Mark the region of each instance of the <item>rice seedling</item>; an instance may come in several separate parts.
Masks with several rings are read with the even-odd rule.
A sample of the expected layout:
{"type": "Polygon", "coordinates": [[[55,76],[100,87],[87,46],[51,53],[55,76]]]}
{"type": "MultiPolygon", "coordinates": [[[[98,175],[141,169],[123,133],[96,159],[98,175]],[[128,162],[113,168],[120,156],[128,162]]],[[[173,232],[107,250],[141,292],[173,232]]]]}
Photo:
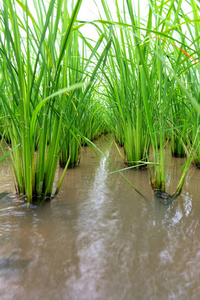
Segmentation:
{"type": "MultiPolygon", "coordinates": [[[[140,61],[137,44],[140,39],[139,31],[135,39],[130,30],[128,30],[125,25],[118,28],[120,29],[115,28],[115,33],[113,39],[113,47],[111,52],[110,50],[110,57],[106,75],[105,76],[107,83],[107,94],[110,100],[110,105],[113,112],[112,128],[114,132],[116,141],[118,141],[120,145],[124,146],[126,157],[126,161],[128,165],[139,167],[139,164],[145,164],[149,153],[150,141],[147,124],[145,118],[145,113],[142,101],[142,97],[140,84],[140,61]]],[[[127,24],[127,16],[120,14],[120,10],[117,1],[115,1],[117,18],[118,25],[119,24],[127,24]]],[[[113,22],[111,11],[105,1],[102,1],[103,7],[106,15],[110,22],[113,22]]],[[[123,7],[125,11],[125,1],[123,1],[123,7]]],[[[105,26],[103,30],[107,30],[105,26]]],[[[129,13],[128,17],[131,17],[129,13]]]]}
{"type": "MultiPolygon", "coordinates": [[[[188,66],[187,77],[187,89],[199,105],[200,101],[200,93],[199,86],[200,66],[199,43],[199,36],[200,28],[198,20],[200,15],[200,9],[198,5],[195,1],[192,0],[187,2],[190,5],[193,16],[192,27],[191,24],[191,20],[188,15],[183,13],[183,18],[186,24],[187,31],[191,41],[189,46],[194,50],[187,56],[187,60],[190,61],[190,65],[188,66]]],[[[192,147],[195,149],[195,153],[194,157],[193,164],[198,167],[200,166],[200,151],[199,144],[200,140],[199,129],[200,124],[199,115],[198,109],[193,112],[191,117],[192,125],[190,128],[188,147],[190,150],[192,147]]],[[[184,94],[185,92],[182,85],[181,86],[184,94]]],[[[190,100],[192,98],[187,98],[190,100]]]]}
{"type": "MultiPolygon", "coordinates": [[[[123,2],[123,11],[127,13],[119,14],[118,1],[115,1],[118,20],[114,22],[111,17],[111,14],[105,1],[102,2],[106,16],[113,25],[119,27],[119,31],[114,45],[114,49],[111,55],[111,62],[109,66],[111,70],[110,75],[115,80],[109,78],[108,82],[110,99],[112,93],[114,101],[118,108],[124,134],[124,145],[127,153],[127,144],[131,144],[130,148],[133,153],[137,146],[136,141],[138,136],[137,131],[132,130],[134,122],[138,125],[138,129],[140,140],[148,135],[150,136],[152,151],[154,168],[149,167],[151,184],[155,192],[161,195],[165,192],[165,183],[164,150],[166,143],[166,134],[172,141],[172,153],[177,156],[184,156],[188,154],[188,159],[178,186],[173,198],[177,197],[181,190],[194,152],[194,146],[188,152],[186,148],[188,141],[188,126],[191,126],[191,119],[192,111],[191,106],[188,102],[182,89],[177,85],[176,76],[181,76],[188,83],[188,71],[192,67],[190,59],[192,57],[186,52],[187,42],[191,40],[184,36],[180,20],[180,15],[182,15],[181,5],[181,1],[149,1],[149,11],[146,20],[141,20],[138,8],[138,15],[135,15],[132,2],[128,0],[123,2]],[[130,85],[133,92],[134,98],[129,105],[130,94],[127,88],[129,81],[127,74],[131,74],[132,81],[130,85]],[[129,116],[132,110],[134,116],[131,120],[129,116]],[[181,48],[175,45],[178,41],[181,45],[181,48]],[[130,72],[131,61],[133,64],[132,72],[130,72]],[[145,133],[143,133],[143,128],[147,127],[145,133]],[[128,36],[125,44],[124,37],[128,36]],[[128,19],[123,16],[128,14],[128,19]],[[142,123],[138,122],[141,117],[142,123]],[[142,106],[137,106],[139,102],[142,106]]],[[[144,159],[144,154],[143,154],[134,159],[135,163],[144,159]]],[[[138,149],[143,152],[142,144],[140,141],[138,149]]],[[[145,150],[146,157],[149,155],[148,146],[145,150]]],[[[198,139],[195,134],[195,141],[198,139]]]]}
{"type": "MultiPolygon", "coordinates": [[[[165,141],[164,139],[167,128],[168,120],[172,126],[172,152],[178,156],[183,156],[185,153],[184,142],[186,131],[188,130],[186,126],[182,125],[185,121],[185,116],[187,115],[188,111],[185,105],[184,97],[179,88],[178,93],[175,93],[175,81],[173,72],[169,69],[169,65],[167,60],[168,56],[167,52],[171,52],[169,56],[173,58],[176,63],[173,67],[175,70],[175,75],[178,71],[180,62],[181,52],[177,53],[176,49],[170,50],[174,45],[172,42],[174,38],[172,33],[168,36],[171,40],[167,48],[165,44],[166,43],[165,39],[158,37],[155,42],[155,47],[153,50],[153,54],[155,63],[149,74],[143,65],[141,70],[142,74],[142,87],[144,104],[150,132],[154,157],[155,168],[155,175],[153,176],[150,168],[150,177],[152,186],[156,194],[159,193],[160,198],[164,194],[166,194],[165,189],[164,149],[165,141]],[[155,125],[149,103],[152,99],[158,99],[157,104],[157,112],[154,117],[157,116],[159,127],[158,131],[159,133],[159,146],[155,134],[156,130],[154,126],[155,125]],[[184,117],[183,108],[185,108],[186,113],[184,117]],[[154,82],[152,85],[152,78],[154,78],[154,82]],[[181,134],[179,133],[180,129],[182,130],[181,134]],[[164,52],[164,44],[166,50],[164,52]],[[175,59],[177,55],[179,59],[175,59]],[[171,102],[168,101],[169,98],[171,102]]],[[[169,30],[166,17],[171,19],[175,22],[179,12],[171,5],[171,13],[169,9],[166,16],[161,18],[155,19],[155,23],[157,28],[161,27],[160,34],[169,30]]],[[[168,195],[169,198],[175,199],[181,192],[188,169],[191,162],[192,150],[187,162],[176,191],[172,197],[168,195]]],[[[153,8],[157,16],[161,16],[162,11],[158,7],[155,2],[153,8]]],[[[183,41],[182,36],[180,39],[183,41]]],[[[183,53],[185,51],[181,49],[183,53]]]]}
{"type": "Polygon", "coordinates": [[[12,124],[8,128],[12,146],[14,150],[11,155],[16,182],[16,190],[21,195],[25,195],[29,204],[35,198],[43,200],[52,195],[53,185],[58,159],[59,142],[61,138],[61,128],[63,120],[62,112],[64,107],[64,101],[61,94],[81,86],[76,86],[65,88],[57,92],[61,68],[61,64],[81,3],[81,1],[77,1],[75,5],[70,19],[68,19],[68,26],[62,37],[61,44],[59,48],[56,41],[59,26],[59,22],[63,1],[50,1],[47,11],[43,2],[37,1],[34,2],[37,19],[34,18],[29,9],[27,1],[23,2],[17,2],[10,0],[4,0],[1,12],[1,23],[2,33],[0,37],[1,51],[1,55],[4,66],[3,73],[5,80],[5,90],[0,92],[3,107],[7,125],[12,124]],[[60,117],[54,113],[53,109],[50,109],[54,104],[56,97],[60,102],[59,110],[60,117]],[[35,153],[36,143],[38,140],[38,151],[35,153]],[[18,18],[19,10],[22,15],[21,19],[18,18]],[[43,24],[43,14],[47,15],[43,24]],[[16,148],[19,143],[21,145],[16,148]]]}
{"type": "MultiPolygon", "coordinates": [[[[94,47],[91,56],[84,65],[85,56],[80,58],[78,44],[78,31],[79,27],[75,24],[82,1],[77,0],[69,14],[67,4],[63,1],[51,0],[47,8],[46,3],[39,1],[33,1],[35,15],[32,14],[27,2],[4,0],[1,10],[1,24],[2,32],[0,39],[2,72],[4,79],[2,83],[5,88],[0,94],[7,126],[13,149],[11,156],[16,182],[16,190],[20,195],[24,195],[30,204],[34,198],[42,201],[53,196],[54,180],[59,157],[66,156],[66,161],[61,163],[65,166],[63,173],[62,180],[69,164],[77,163],[78,153],[80,146],[81,139],[84,138],[82,127],[84,119],[83,111],[92,110],[87,101],[91,96],[95,77],[100,66],[106,58],[107,53],[110,46],[110,40],[99,56],[99,59],[92,72],[87,76],[86,71],[90,61],[99,47],[94,47]],[[17,17],[20,13],[21,18],[17,17]],[[42,15],[46,16],[44,20],[42,15]]],[[[94,119],[94,111],[90,111],[91,119],[94,119]]],[[[60,182],[55,193],[56,195],[62,182],[60,182]]]]}
{"type": "MultiPolygon", "coordinates": [[[[94,92],[95,84],[93,83],[85,94],[84,88],[80,88],[79,90],[74,90],[71,94],[63,95],[66,99],[64,112],[66,118],[70,124],[70,128],[63,128],[63,133],[66,138],[64,143],[62,146],[60,154],[60,165],[65,166],[70,155],[69,166],[77,165],[80,159],[79,153],[81,146],[84,142],[80,135],[81,134],[91,140],[92,140],[102,133],[102,122],[103,118],[100,112],[101,103],[94,92]],[[76,128],[79,132],[72,132],[72,125],[76,128]]],[[[95,55],[103,40],[102,35],[94,48],[90,45],[90,54],[88,59],[86,55],[86,44],[83,36],[77,31],[72,34],[70,41],[70,46],[65,55],[65,63],[63,67],[62,77],[61,78],[63,87],[64,86],[82,82],[84,83],[91,82],[91,78],[98,78],[98,74],[97,74],[99,67],[92,68],[93,62],[93,57],[96,61],[95,55]],[[82,56],[80,53],[80,43],[82,43],[82,56]]],[[[105,53],[101,53],[103,54],[98,56],[98,60],[100,63],[104,57],[105,60],[105,53]]],[[[66,20],[66,15],[63,19],[66,20]]]]}

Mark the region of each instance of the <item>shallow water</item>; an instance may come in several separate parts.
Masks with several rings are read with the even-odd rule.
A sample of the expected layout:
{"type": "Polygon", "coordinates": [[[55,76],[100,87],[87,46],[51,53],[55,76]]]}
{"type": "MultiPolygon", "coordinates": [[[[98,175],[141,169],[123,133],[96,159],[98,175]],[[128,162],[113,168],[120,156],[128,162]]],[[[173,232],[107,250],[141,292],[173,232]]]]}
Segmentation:
{"type": "MultiPolygon", "coordinates": [[[[191,166],[182,194],[176,201],[169,205],[164,205],[154,199],[149,183],[148,170],[137,171],[133,170],[123,172],[128,178],[144,195],[148,199],[149,203],[136,193],[119,174],[109,174],[115,169],[102,155],[96,156],[88,146],[82,153],[80,166],[68,170],[64,180],[60,194],[52,201],[42,206],[32,206],[27,208],[23,201],[16,198],[10,170],[6,161],[2,162],[0,166],[0,293],[0,299],[34,299],[75,299],[79,300],[116,299],[198,299],[200,294],[200,196],[200,170],[191,166]]],[[[166,153],[166,164],[167,192],[174,193],[180,174],[179,168],[185,159],[171,158],[169,149],[166,153]]],[[[100,148],[115,164],[119,168],[125,167],[116,148],[109,140],[102,138],[97,143],[100,148]]]]}

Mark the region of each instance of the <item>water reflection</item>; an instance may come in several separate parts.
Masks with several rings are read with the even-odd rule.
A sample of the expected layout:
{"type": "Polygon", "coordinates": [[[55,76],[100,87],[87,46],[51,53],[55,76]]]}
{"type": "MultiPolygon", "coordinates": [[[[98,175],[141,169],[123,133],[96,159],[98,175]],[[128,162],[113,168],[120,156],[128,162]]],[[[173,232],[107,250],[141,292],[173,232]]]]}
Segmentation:
{"type": "MultiPolygon", "coordinates": [[[[199,282],[200,270],[200,261],[199,216],[200,210],[198,181],[200,174],[197,169],[192,169],[187,178],[187,183],[181,196],[170,205],[164,205],[155,200],[149,184],[148,172],[144,169],[140,172],[133,170],[126,171],[125,176],[152,202],[152,208],[117,174],[108,175],[114,170],[111,164],[102,156],[96,157],[90,148],[85,148],[82,157],[81,165],[77,168],[68,170],[66,174],[60,195],[50,202],[42,206],[28,208],[14,196],[6,193],[2,194],[5,190],[0,190],[0,240],[1,244],[0,255],[0,299],[27,299],[27,294],[29,299],[151,299],[198,299],[200,292],[199,282]]],[[[166,159],[167,184],[170,194],[175,190],[177,183],[181,161],[168,155],[166,159]]],[[[101,140],[97,144],[109,158],[114,161],[119,169],[123,168],[123,163],[114,146],[109,141],[101,140]]],[[[6,174],[7,168],[5,164],[1,170],[2,174],[6,174]]],[[[8,185],[8,191],[13,189],[8,185]]],[[[3,175],[0,181],[4,181],[3,175]]]]}

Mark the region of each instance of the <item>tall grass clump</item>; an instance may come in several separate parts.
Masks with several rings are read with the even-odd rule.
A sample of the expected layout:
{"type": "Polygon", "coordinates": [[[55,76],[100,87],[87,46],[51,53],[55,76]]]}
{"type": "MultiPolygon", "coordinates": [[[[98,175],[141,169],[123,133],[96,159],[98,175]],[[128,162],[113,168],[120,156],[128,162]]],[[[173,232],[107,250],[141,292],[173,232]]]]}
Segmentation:
{"type": "MultiPolygon", "coordinates": [[[[72,124],[65,118],[66,98],[63,96],[74,90],[83,87],[83,83],[75,83],[75,85],[70,86],[64,82],[60,83],[61,77],[61,71],[63,67],[66,51],[69,51],[71,37],[74,24],[82,1],[76,1],[71,14],[67,19],[64,30],[62,32],[61,20],[62,22],[62,11],[67,9],[66,4],[62,1],[51,0],[47,9],[46,4],[40,1],[34,1],[35,15],[31,14],[27,1],[24,2],[8,0],[4,0],[1,10],[1,24],[2,32],[0,36],[1,57],[1,61],[3,65],[2,74],[4,78],[4,90],[1,90],[0,95],[13,149],[20,144],[11,154],[16,183],[16,190],[20,195],[24,195],[29,203],[35,198],[43,200],[52,196],[55,175],[59,154],[61,142],[63,138],[62,131],[63,122],[68,127],[72,124]]],[[[57,194],[61,182],[60,182],[56,191],[57,194]]],[[[87,87],[85,84],[84,90],[86,93],[87,87]]]]}
{"type": "Polygon", "coordinates": [[[67,47],[74,23],[81,5],[81,1],[77,1],[72,12],[71,16],[68,20],[68,26],[65,32],[62,33],[62,39],[58,36],[59,28],[59,22],[63,5],[63,1],[51,0],[47,9],[44,3],[40,1],[34,1],[35,16],[32,15],[27,2],[4,0],[1,10],[1,25],[2,31],[0,38],[1,55],[4,66],[2,73],[5,79],[4,84],[5,88],[0,94],[6,118],[7,125],[11,124],[9,128],[9,134],[13,149],[19,144],[21,145],[12,152],[11,156],[16,183],[16,190],[20,195],[24,195],[29,203],[36,197],[43,200],[52,195],[54,179],[58,160],[58,152],[61,135],[61,131],[63,119],[64,100],[61,94],[77,87],[70,87],[58,90],[63,57],[67,47]],[[60,105],[57,107],[58,113],[55,113],[53,109],[55,101],[59,99],[60,105]]]}
{"type": "Polygon", "coordinates": [[[51,0],[47,6],[46,2],[37,0],[33,2],[34,6],[30,9],[27,1],[4,0],[1,9],[1,23],[0,48],[2,71],[1,84],[5,87],[0,92],[0,96],[10,140],[14,149],[11,155],[17,192],[26,198],[28,203],[36,199],[43,201],[58,193],[63,178],[69,164],[73,165],[77,162],[80,145],[84,139],[85,129],[84,124],[85,120],[84,115],[90,115],[90,124],[94,125],[98,109],[88,101],[92,96],[98,70],[105,62],[111,41],[111,37],[99,55],[95,56],[104,36],[103,34],[95,47],[90,46],[90,58],[85,58],[84,47],[85,40],[79,31],[80,27],[77,22],[77,17],[82,1],[72,2],[72,9],[70,13],[66,1],[60,0],[51,0]],[[60,162],[64,167],[64,171],[56,190],[54,190],[54,182],[59,156],[60,162]],[[88,69],[92,59],[97,57],[94,68],[88,69]],[[83,50],[80,55],[79,43],[81,37],[83,50]]]}
{"type": "MultiPolygon", "coordinates": [[[[63,86],[69,85],[70,86],[77,83],[90,83],[86,89],[83,87],[62,96],[66,99],[64,113],[67,120],[70,125],[63,128],[63,135],[66,137],[61,149],[60,156],[60,165],[65,166],[69,158],[69,165],[72,166],[77,165],[80,159],[80,151],[81,145],[85,143],[83,136],[90,140],[97,138],[104,130],[105,124],[102,113],[102,105],[96,91],[98,84],[98,74],[99,68],[103,59],[106,59],[106,51],[104,51],[100,54],[97,54],[97,51],[101,45],[105,36],[101,36],[94,47],[90,44],[82,34],[77,30],[71,34],[71,37],[69,41],[70,46],[65,54],[61,80],[63,86]],[[74,132],[73,128],[77,128],[74,132]]],[[[63,30],[65,32],[67,16],[64,12],[63,25],[63,30]]]]}
{"type": "MultiPolygon", "coordinates": [[[[127,15],[127,11],[123,14],[120,13],[120,9],[116,0],[115,3],[117,19],[117,22],[120,26],[115,25],[109,5],[106,1],[102,1],[102,3],[106,17],[114,25],[114,32],[112,49],[110,52],[109,62],[105,78],[107,81],[107,96],[110,101],[110,106],[113,113],[112,116],[111,126],[116,140],[119,144],[124,146],[126,157],[126,162],[128,165],[138,167],[145,164],[149,153],[150,143],[150,138],[146,120],[144,107],[142,99],[140,73],[140,69],[141,59],[137,45],[140,40],[140,33],[138,30],[137,35],[133,36],[129,25],[127,25],[130,20],[130,14],[127,15]]],[[[123,11],[128,9],[123,0],[123,11]]],[[[138,20],[134,20],[137,25],[140,21],[138,16],[138,20]]],[[[106,28],[104,25],[104,29],[106,32],[106,28]]]]}
{"type": "MultiPolygon", "coordinates": [[[[153,9],[155,26],[157,34],[154,38],[155,42],[151,42],[152,50],[151,60],[153,63],[148,70],[144,64],[141,66],[143,99],[151,137],[154,160],[154,177],[150,168],[150,176],[152,187],[157,194],[158,190],[161,196],[166,190],[165,181],[164,147],[166,143],[165,138],[165,134],[166,130],[170,130],[170,134],[172,137],[172,153],[179,157],[184,156],[186,147],[188,130],[186,126],[190,120],[190,116],[186,117],[190,111],[192,105],[187,105],[185,96],[180,87],[176,87],[177,83],[176,78],[178,73],[185,79],[185,74],[189,68],[188,63],[183,60],[181,56],[187,52],[183,49],[187,44],[183,36],[181,29],[177,30],[173,30],[179,22],[179,15],[180,3],[174,1],[169,5],[161,1],[162,5],[156,2],[150,7],[153,9]],[[156,109],[153,113],[150,107],[153,100],[157,98],[156,109]],[[157,142],[155,135],[155,131],[159,132],[159,145],[157,142]],[[177,39],[178,37],[181,48],[176,46],[177,39]],[[155,117],[159,128],[155,129],[155,117]],[[169,18],[171,22],[168,22],[169,18]],[[170,123],[170,128],[168,127],[170,123]]],[[[191,161],[193,154],[193,149],[191,149],[179,182],[177,189],[172,198],[176,198],[181,192],[191,161]]],[[[154,30],[151,26],[149,29],[154,30]]]]}
{"type": "Polygon", "coordinates": [[[186,86],[182,86],[180,86],[184,94],[186,94],[188,100],[195,105],[194,109],[191,114],[191,120],[192,126],[190,126],[188,147],[190,151],[191,148],[195,149],[193,164],[198,167],[200,167],[200,134],[199,130],[200,126],[200,122],[198,106],[200,103],[200,90],[199,86],[200,70],[200,59],[199,48],[200,44],[199,41],[200,29],[200,25],[198,21],[200,16],[200,8],[196,1],[191,0],[187,2],[190,6],[193,19],[192,21],[187,14],[182,11],[182,17],[185,22],[185,27],[186,25],[188,35],[190,39],[190,43],[189,45],[192,50],[187,57],[188,64],[188,68],[186,80],[186,86]],[[187,91],[184,90],[185,87],[187,88],[187,91]]]}
{"type": "MultiPolygon", "coordinates": [[[[167,142],[166,138],[172,142],[172,155],[180,157],[187,155],[187,161],[184,167],[177,189],[172,198],[176,197],[181,192],[185,178],[194,154],[194,143],[188,148],[192,123],[193,108],[187,98],[184,90],[179,83],[180,79],[186,89],[192,90],[190,81],[197,82],[198,75],[190,75],[197,72],[196,65],[191,59],[193,55],[194,45],[190,44],[192,37],[185,35],[186,23],[188,29],[190,23],[196,23],[192,20],[183,20],[182,1],[149,1],[148,14],[144,20],[140,15],[140,2],[136,14],[131,0],[123,0],[123,4],[119,9],[119,2],[115,0],[116,14],[116,20],[112,19],[108,3],[101,0],[108,23],[113,25],[115,29],[115,36],[110,55],[109,66],[105,77],[107,81],[107,93],[113,110],[118,117],[113,119],[113,124],[118,120],[120,130],[123,134],[125,151],[127,155],[127,161],[133,164],[144,163],[147,157],[151,184],[154,191],[164,195],[166,190],[165,177],[165,147],[167,142]],[[131,159],[130,153],[134,154],[131,159]],[[149,151],[151,143],[151,151],[149,151]]],[[[197,8],[192,0],[194,12],[197,8]]],[[[194,142],[198,144],[196,133],[194,142]]],[[[103,25],[106,32],[106,20],[103,25]]],[[[197,35],[193,41],[198,42],[197,35]]],[[[113,125],[114,131],[117,126],[113,125]]]]}

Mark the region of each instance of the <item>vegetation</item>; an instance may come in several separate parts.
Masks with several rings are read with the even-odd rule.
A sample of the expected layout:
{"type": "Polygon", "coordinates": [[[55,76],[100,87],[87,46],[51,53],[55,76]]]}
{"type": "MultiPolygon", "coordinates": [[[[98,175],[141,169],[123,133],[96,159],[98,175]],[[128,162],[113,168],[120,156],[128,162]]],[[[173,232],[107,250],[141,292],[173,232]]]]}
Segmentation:
{"type": "Polygon", "coordinates": [[[149,0],[147,16],[142,18],[139,0],[137,12],[131,0],[114,1],[114,9],[108,1],[101,0],[96,4],[99,9],[99,19],[90,23],[95,27],[98,37],[96,43],[82,35],[81,29],[87,22],[79,21],[78,16],[82,1],[71,2],[71,8],[65,0],[51,0],[48,4],[44,1],[35,0],[31,9],[27,0],[4,0],[0,9],[0,116],[0,134],[11,145],[10,154],[15,177],[16,191],[30,203],[35,199],[43,201],[57,194],[68,166],[76,166],[80,161],[81,147],[93,140],[108,131],[112,132],[116,141],[124,147],[125,163],[134,168],[148,167],[152,187],[155,193],[165,193],[165,167],[164,160],[166,143],[171,142],[172,156],[187,157],[177,189],[171,197],[173,199],[180,194],[191,162],[200,167],[200,122],[199,118],[200,106],[199,79],[200,73],[199,34],[200,30],[199,17],[200,7],[192,0],[183,1],[179,0],[149,0]],[[57,189],[53,188],[58,161],[64,169],[57,189]],[[192,14],[187,13],[183,4],[189,6],[192,14]]]}
{"type": "MultiPolygon", "coordinates": [[[[0,93],[8,133],[14,150],[11,155],[16,183],[16,190],[21,195],[25,195],[29,204],[34,198],[43,200],[52,196],[54,180],[59,154],[63,152],[64,144],[69,141],[69,136],[73,144],[83,136],[77,129],[75,117],[79,115],[79,122],[83,116],[82,112],[77,109],[79,98],[78,89],[82,90],[83,96],[81,100],[85,99],[91,88],[87,83],[86,73],[85,78],[75,83],[75,79],[70,77],[71,73],[67,74],[69,51],[75,50],[71,55],[77,56],[77,47],[73,48],[75,42],[72,42],[72,31],[77,31],[74,27],[81,1],[77,1],[73,8],[70,18],[62,14],[67,11],[66,4],[62,1],[51,0],[47,10],[45,4],[40,1],[34,1],[36,17],[35,19],[28,8],[28,2],[23,3],[19,1],[5,0],[1,12],[1,23],[2,33],[0,37],[2,74],[2,89],[0,93]],[[22,15],[22,19],[18,19],[19,11],[22,15]],[[44,24],[43,14],[46,16],[44,24]],[[72,108],[75,113],[71,114],[72,108]]],[[[99,60],[99,64],[106,56],[104,51],[99,60]]],[[[71,159],[69,156],[64,170],[64,174],[71,159]]],[[[80,72],[85,72],[85,65],[80,72]]],[[[92,75],[98,70],[95,68],[92,75]]],[[[74,149],[78,148],[76,144],[74,149]]]]}
{"type": "MultiPolygon", "coordinates": [[[[188,24],[195,23],[196,37],[198,33],[198,28],[194,20],[188,19],[181,8],[182,1],[149,1],[149,8],[147,17],[143,20],[140,15],[140,8],[137,15],[134,11],[132,1],[123,1],[122,11],[127,12],[121,15],[117,0],[115,1],[118,20],[114,22],[111,17],[111,12],[105,1],[102,2],[107,19],[116,27],[113,50],[110,58],[108,88],[108,97],[113,100],[113,104],[116,108],[113,114],[113,125],[117,113],[122,124],[121,132],[123,132],[125,152],[128,164],[139,166],[147,160],[155,165],[153,169],[149,163],[150,180],[152,187],[156,193],[165,193],[165,176],[164,155],[166,143],[171,140],[173,155],[179,157],[187,156],[187,160],[176,191],[171,197],[173,199],[179,195],[182,189],[187,172],[195,154],[197,156],[193,162],[197,162],[199,146],[197,132],[198,125],[194,128],[193,124],[199,124],[198,112],[194,112],[193,108],[186,95],[186,90],[195,90],[195,96],[200,95],[191,83],[198,82],[198,71],[197,61],[192,57],[194,54],[192,40],[195,45],[197,40],[192,36],[193,32],[188,24]],[[189,32],[191,36],[185,37],[184,31],[189,32]],[[194,136],[191,143],[191,126],[194,136]],[[149,148],[150,143],[152,151],[150,156],[149,148]],[[181,21],[183,15],[185,22],[181,21]]],[[[191,1],[190,6],[194,11],[198,11],[199,7],[191,1]]],[[[196,20],[198,15],[194,13],[196,20]]]]}

